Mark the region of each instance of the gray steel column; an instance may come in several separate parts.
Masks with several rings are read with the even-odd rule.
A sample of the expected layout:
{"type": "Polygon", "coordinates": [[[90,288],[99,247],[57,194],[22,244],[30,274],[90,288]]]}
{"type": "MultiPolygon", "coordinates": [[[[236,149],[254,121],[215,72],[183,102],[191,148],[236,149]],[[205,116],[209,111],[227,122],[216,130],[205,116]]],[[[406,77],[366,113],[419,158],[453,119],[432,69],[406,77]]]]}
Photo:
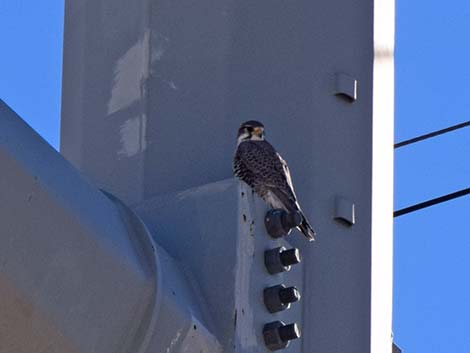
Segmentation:
{"type": "MultiPolygon", "coordinates": [[[[385,66],[376,65],[382,53],[374,42],[374,35],[383,26],[391,27],[388,21],[376,21],[380,10],[385,12],[382,18],[393,19],[392,1],[367,2],[331,0],[286,2],[274,1],[235,1],[103,0],[99,1],[67,0],[64,50],[64,86],[61,152],[95,183],[133,205],[151,221],[148,211],[165,193],[177,197],[177,192],[229,178],[237,128],[243,120],[256,119],[264,122],[268,137],[289,163],[300,201],[318,233],[318,243],[307,244],[297,235],[289,241],[300,248],[304,256],[302,328],[304,332],[302,351],[306,353],[371,352],[371,346],[391,349],[390,337],[391,319],[391,222],[393,154],[393,79],[393,55],[388,52],[385,66]],[[381,272],[385,281],[374,281],[375,291],[371,285],[371,267],[376,279],[381,272]],[[387,115],[380,108],[379,94],[386,98],[387,115]],[[371,322],[380,322],[378,335],[371,334],[371,322]],[[387,78],[383,86],[377,81],[379,77],[387,78]],[[378,300],[384,294],[388,299],[378,300]]],[[[170,236],[188,237],[187,242],[201,241],[180,230],[188,227],[175,216],[171,232],[155,241],[165,243],[170,236]]],[[[174,239],[170,254],[185,262],[184,258],[174,239]]],[[[226,218],[216,220],[218,227],[232,229],[233,224],[226,218]]],[[[208,228],[206,242],[215,235],[208,228]]],[[[199,270],[189,269],[195,277],[199,270]]],[[[393,45],[393,35],[386,42],[393,45]]]]}

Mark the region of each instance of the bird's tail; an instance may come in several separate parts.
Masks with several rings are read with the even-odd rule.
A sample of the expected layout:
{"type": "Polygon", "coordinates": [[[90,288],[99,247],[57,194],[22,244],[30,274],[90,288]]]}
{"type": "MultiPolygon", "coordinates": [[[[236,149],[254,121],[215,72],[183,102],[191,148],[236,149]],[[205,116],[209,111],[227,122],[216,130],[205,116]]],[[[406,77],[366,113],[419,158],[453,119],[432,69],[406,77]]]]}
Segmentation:
{"type": "Polygon", "coordinates": [[[305,216],[302,215],[302,221],[298,228],[304,235],[308,240],[309,241],[314,241],[316,233],[315,232],[305,217],[305,216]]]}

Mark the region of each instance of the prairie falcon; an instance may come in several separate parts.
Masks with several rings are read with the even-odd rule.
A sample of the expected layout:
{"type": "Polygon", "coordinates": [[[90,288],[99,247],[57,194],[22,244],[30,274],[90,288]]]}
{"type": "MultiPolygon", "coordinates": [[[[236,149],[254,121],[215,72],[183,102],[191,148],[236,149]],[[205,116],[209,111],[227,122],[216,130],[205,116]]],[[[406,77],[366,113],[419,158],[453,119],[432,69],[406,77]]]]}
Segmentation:
{"type": "Polygon", "coordinates": [[[288,166],[284,160],[274,148],[264,137],[264,128],[263,124],[257,121],[247,121],[241,125],[238,131],[237,144],[233,167],[235,175],[250,186],[256,193],[274,209],[282,209],[288,212],[299,211],[302,221],[298,228],[310,242],[314,240],[315,233],[303,213],[297,200],[294,190],[288,166]]]}

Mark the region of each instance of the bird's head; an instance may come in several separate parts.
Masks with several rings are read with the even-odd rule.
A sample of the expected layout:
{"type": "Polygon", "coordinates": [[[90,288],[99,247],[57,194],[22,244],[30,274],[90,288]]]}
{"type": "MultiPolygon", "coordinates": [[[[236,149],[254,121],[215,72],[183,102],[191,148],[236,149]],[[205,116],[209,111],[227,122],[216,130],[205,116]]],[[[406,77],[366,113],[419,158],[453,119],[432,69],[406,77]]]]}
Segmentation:
{"type": "Polygon", "coordinates": [[[238,135],[237,137],[238,143],[249,140],[258,141],[264,140],[264,125],[257,121],[252,120],[242,123],[238,131],[238,135]]]}

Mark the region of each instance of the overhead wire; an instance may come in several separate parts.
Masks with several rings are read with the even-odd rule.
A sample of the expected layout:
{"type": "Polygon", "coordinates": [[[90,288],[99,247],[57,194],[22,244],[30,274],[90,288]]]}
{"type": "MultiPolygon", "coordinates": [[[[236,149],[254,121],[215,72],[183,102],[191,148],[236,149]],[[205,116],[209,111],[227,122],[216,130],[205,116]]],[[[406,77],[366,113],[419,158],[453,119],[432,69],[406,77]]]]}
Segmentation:
{"type": "Polygon", "coordinates": [[[393,217],[397,217],[419,210],[441,203],[454,199],[470,194],[470,188],[466,188],[455,192],[429,200],[407,207],[394,211],[393,217]]]}
{"type": "Polygon", "coordinates": [[[462,123],[443,129],[439,130],[426,134],[397,143],[394,146],[395,149],[411,144],[427,139],[440,135],[453,131],[466,127],[470,126],[470,121],[467,121],[462,123]]]}
{"type": "MultiPolygon", "coordinates": [[[[464,196],[470,194],[470,188],[466,188],[461,190],[442,196],[432,199],[407,207],[398,210],[393,212],[393,217],[397,217],[423,209],[438,204],[464,196]]],[[[429,133],[397,143],[394,146],[395,149],[418,142],[453,131],[466,127],[470,126],[470,120],[462,123],[429,133]]]]}

